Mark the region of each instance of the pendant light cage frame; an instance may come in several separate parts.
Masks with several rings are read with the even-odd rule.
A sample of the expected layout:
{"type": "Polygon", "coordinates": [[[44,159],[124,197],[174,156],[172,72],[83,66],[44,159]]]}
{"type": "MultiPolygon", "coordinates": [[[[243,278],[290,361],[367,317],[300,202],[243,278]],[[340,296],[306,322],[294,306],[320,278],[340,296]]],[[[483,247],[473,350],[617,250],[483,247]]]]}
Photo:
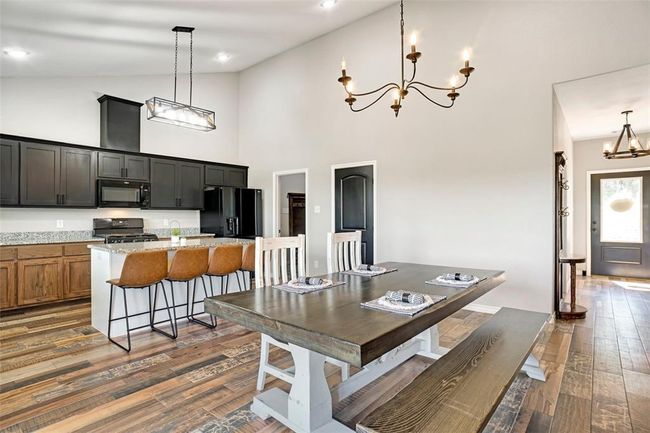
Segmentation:
{"type": "Polygon", "coordinates": [[[625,123],[621,132],[613,148],[609,149],[606,145],[603,151],[603,156],[607,159],[625,159],[636,158],[646,156],[650,156],[650,149],[642,144],[636,133],[632,129],[628,119],[629,114],[633,112],[633,110],[627,110],[620,113],[625,116],[625,123]],[[627,150],[621,150],[621,144],[625,138],[627,142],[627,150]]]}
{"type": "Polygon", "coordinates": [[[201,131],[210,131],[216,129],[215,116],[214,111],[192,106],[193,82],[193,35],[194,27],[176,26],[172,30],[175,34],[174,75],[174,101],[158,97],[152,97],[146,101],[147,113],[147,119],[160,122],[189,128],[201,131]],[[178,32],[183,33],[189,33],[190,37],[189,92],[189,104],[184,104],[177,101],[178,49],[178,32]]]}

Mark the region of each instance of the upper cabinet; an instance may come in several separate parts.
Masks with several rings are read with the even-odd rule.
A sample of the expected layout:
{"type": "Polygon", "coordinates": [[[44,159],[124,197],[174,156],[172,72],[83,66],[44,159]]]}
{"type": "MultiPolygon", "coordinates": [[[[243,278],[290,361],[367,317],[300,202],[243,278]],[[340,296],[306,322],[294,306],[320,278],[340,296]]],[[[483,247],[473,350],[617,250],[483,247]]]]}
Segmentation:
{"type": "Polygon", "coordinates": [[[61,204],[59,191],[60,169],[60,147],[37,143],[23,143],[21,145],[20,202],[23,205],[56,206],[61,204]]]}
{"type": "Polygon", "coordinates": [[[233,167],[221,165],[205,165],[205,184],[212,186],[222,186],[243,187],[247,187],[247,169],[240,167],[233,167]]]}
{"type": "Polygon", "coordinates": [[[98,177],[103,178],[108,178],[149,181],[149,158],[145,157],[111,152],[99,152],[98,157],[98,177]]]}
{"type": "Polygon", "coordinates": [[[203,208],[204,171],[204,166],[200,164],[165,159],[151,158],[151,209],[199,209],[203,208]]]}
{"type": "Polygon", "coordinates": [[[19,142],[12,140],[0,139],[0,205],[17,205],[19,202],[19,142]]]}
{"type": "Polygon", "coordinates": [[[61,164],[59,189],[61,205],[73,207],[96,207],[96,152],[84,149],[61,147],[61,164]]]}
{"type": "Polygon", "coordinates": [[[96,207],[96,152],[91,150],[36,143],[21,143],[20,148],[21,155],[20,174],[20,204],[34,206],[96,207]]]}

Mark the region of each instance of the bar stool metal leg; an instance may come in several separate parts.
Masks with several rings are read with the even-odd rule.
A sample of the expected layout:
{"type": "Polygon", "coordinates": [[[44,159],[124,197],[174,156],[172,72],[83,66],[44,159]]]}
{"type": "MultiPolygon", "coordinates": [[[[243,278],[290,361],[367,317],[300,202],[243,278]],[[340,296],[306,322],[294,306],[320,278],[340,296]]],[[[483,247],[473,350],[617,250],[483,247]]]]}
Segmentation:
{"type": "MultiPolygon", "coordinates": [[[[190,313],[188,315],[188,320],[205,326],[210,329],[216,328],[217,324],[215,320],[214,316],[210,315],[210,324],[200,319],[194,318],[194,308],[196,296],[196,287],[197,281],[195,278],[192,290],[192,296],[191,303],[188,298],[188,306],[191,305],[190,309],[190,313]]],[[[208,297],[207,289],[204,281],[202,277],[201,279],[205,296],[208,297]]],[[[188,283],[188,292],[189,290],[189,280],[188,283]]]]}
{"type": "MultiPolygon", "coordinates": [[[[154,331],[173,339],[176,339],[178,334],[176,324],[176,319],[175,310],[172,319],[172,313],[170,309],[167,297],[165,291],[164,284],[161,282],[155,284],[154,294],[153,299],[153,303],[150,307],[151,311],[151,318],[150,316],[151,323],[150,328],[154,331]],[[172,333],[171,334],[155,326],[156,324],[165,322],[167,321],[155,322],[155,317],[158,294],[158,284],[162,285],[163,296],[165,303],[165,308],[167,312],[171,328],[172,333]]],[[[151,286],[149,289],[151,290],[151,286]]]]}
{"type": "Polygon", "coordinates": [[[127,352],[130,352],[131,348],[130,333],[128,321],[128,313],[126,309],[126,297],[124,292],[124,297],[125,317],[113,319],[113,309],[114,285],[111,284],[109,305],[108,336],[109,341],[110,341],[127,352]],[[111,337],[112,321],[124,319],[126,320],[127,336],[128,348],[119,343],[111,337]]]}

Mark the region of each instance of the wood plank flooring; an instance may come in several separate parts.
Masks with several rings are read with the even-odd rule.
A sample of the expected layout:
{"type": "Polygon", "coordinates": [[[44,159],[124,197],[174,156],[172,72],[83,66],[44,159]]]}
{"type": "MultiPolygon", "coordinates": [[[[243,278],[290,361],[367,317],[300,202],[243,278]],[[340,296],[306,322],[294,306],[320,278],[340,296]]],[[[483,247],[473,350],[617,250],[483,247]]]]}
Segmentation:
{"type": "MultiPolygon", "coordinates": [[[[272,420],[262,421],[249,411],[249,404],[256,392],[255,383],[259,356],[259,335],[221,319],[217,329],[209,330],[196,324],[179,326],[180,335],[176,342],[146,330],[133,338],[134,349],[129,355],[115,346],[90,326],[89,305],[86,301],[27,310],[0,318],[0,431],[13,432],[47,431],[52,432],[286,432],[283,426],[272,420]]],[[[572,322],[555,322],[548,325],[534,350],[548,374],[547,383],[533,381],[520,374],[484,431],[488,433],[631,432],[650,433],[650,283],[627,281],[619,283],[607,278],[580,278],[579,283],[579,303],[590,309],[586,320],[572,322]]],[[[416,356],[404,365],[335,406],[335,417],[351,427],[402,388],[430,364],[430,360],[416,356]]],[[[490,317],[485,314],[462,310],[441,323],[441,344],[451,347],[490,317]]],[[[270,359],[279,366],[288,367],[292,362],[289,353],[274,348],[270,359]]],[[[338,369],[327,364],[326,370],[331,386],[339,381],[338,369]]],[[[287,385],[268,377],[267,388],[275,386],[287,389],[287,385]]]]}

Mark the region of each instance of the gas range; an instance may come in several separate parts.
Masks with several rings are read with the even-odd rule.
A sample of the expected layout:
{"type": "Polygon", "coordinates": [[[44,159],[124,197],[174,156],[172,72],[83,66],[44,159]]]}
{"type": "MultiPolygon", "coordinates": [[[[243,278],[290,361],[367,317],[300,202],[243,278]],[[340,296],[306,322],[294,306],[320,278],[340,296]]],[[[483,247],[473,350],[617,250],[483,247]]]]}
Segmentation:
{"type": "Polygon", "coordinates": [[[144,226],[142,218],[95,218],[93,221],[93,236],[104,238],[104,242],[108,244],[113,243],[124,243],[137,242],[158,241],[157,235],[148,233],[144,233],[144,226]]]}

